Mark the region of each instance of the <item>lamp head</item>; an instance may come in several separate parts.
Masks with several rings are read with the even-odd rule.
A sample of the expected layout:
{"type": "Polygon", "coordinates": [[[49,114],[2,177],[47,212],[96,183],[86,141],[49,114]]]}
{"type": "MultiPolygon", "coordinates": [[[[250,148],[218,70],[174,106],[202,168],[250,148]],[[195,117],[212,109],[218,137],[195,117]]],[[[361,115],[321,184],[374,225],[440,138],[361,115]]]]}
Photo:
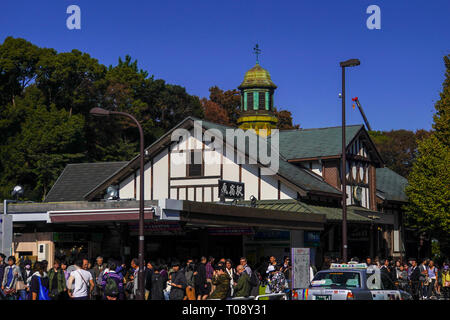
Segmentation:
{"type": "Polygon", "coordinates": [[[102,108],[96,107],[95,107],[90,110],[90,114],[91,114],[95,116],[109,116],[111,112],[108,110],[102,108]]]}
{"type": "Polygon", "coordinates": [[[22,186],[18,185],[17,186],[16,185],[11,193],[12,197],[15,197],[17,199],[22,196],[23,196],[24,192],[24,190],[22,186]]]}
{"type": "Polygon", "coordinates": [[[360,60],[358,59],[350,59],[342,62],[340,62],[340,66],[343,67],[352,67],[360,65],[360,60]]]}

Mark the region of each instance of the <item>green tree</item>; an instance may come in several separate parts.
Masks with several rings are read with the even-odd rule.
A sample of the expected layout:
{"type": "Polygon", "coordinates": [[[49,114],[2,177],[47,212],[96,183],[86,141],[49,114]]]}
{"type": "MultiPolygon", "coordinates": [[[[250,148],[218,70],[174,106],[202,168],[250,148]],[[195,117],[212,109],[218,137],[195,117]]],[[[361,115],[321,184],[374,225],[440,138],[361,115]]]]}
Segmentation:
{"type": "Polygon", "coordinates": [[[38,101],[32,100],[37,96],[31,95],[17,99],[17,104],[22,110],[26,110],[26,115],[20,133],[8,139],[7,143],[1,147],[0,160],[2,164],[2,174],[0,179],[1,193],[6,195],[11,191],[13,186],[17,184],[23,185],[27,191],[26,199],[43,199],[66,164],[73,162],[78,162],[85,157],[84,150],[84,121],[82,115],[71,115],[64,109],[59,110],[52,104],[49,109],[42,103],[43,97],[38,101]]]}
{"type": "Polygon", "coordinates": [[[89,55],[78,50],[60,53],[50,48],[40,48],[24,39],[8,37],[0,46],[0,137],[0,198],[8,197],[12,186],[22,183],[27,191],[26,198],[32,200],[41,200],[68,162],[94,161],[128,160],[138,153],[139,136],[133,122],[124,117],[111,117],[107,121],[93,117],[88,113],[91,108],[99,106],[113,110],[125,111],[134,115],[143,126],[146,146],[150,144],[186,117],[190,115],[203,118],[203,110],[199,98],[188,94],[183,87],[166,83],[163,79],[154,79],[148,72],[138,68],[138,63],[129,56],[124,59],[119,58],[117,65],[107,68],[89,55]]]}
{"type": "Polygon", "coordinates": [[[444,60],[446,68],[446,75],[439,101],[435,105],[436,112],[434,116],[433,130],[430,136],[419,142],[418,151],[418,156],[413,165],[412,170],[409,176],[409,184],[406,189],[409,200],[409,204],[405,207],[409,223],[421,231],[427,232],[437,239],[441,242],[441,250],[445,251],[449,254],[450,216],[450,118],[450,56],[445,56],[444,60]]]}

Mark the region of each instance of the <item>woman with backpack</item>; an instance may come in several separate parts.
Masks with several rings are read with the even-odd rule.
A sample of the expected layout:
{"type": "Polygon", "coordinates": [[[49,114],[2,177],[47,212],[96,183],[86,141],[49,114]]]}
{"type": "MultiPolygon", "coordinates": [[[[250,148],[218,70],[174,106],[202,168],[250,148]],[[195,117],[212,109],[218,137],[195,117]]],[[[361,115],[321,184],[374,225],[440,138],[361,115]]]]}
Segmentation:
{"type": "Polygon", "coordinates": [[[124,300],[124,280],[122,274],[116,272],[117,267],[117,263],[113,260],[109,260],[106,269],[105,269],[102,277],[101,286],[103,293],[103,300],[124,300]]]}
{"type": "Polygon", "coordinates": [[[41,262],[36,262],[34,266],[35,272],[31,278],[30,286],[31,300],[50,300],[49,293],[49,279],[45,271],[45,265],[41,262]]]}

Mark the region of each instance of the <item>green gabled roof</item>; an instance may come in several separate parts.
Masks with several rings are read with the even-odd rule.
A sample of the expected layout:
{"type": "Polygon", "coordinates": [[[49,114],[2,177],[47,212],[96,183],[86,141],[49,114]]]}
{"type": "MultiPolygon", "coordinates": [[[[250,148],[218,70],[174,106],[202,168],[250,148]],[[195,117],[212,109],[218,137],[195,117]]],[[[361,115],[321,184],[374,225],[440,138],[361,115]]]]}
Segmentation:
{"type": "MultiPolygon", "coordinates": [[[[256,207],[261,209],[285,211],[302,213],[309,214],[315,213],[311,211],[307,205],[299,201],[291,199],[284,200],[256,200],[256,207]]],[[[249,206],[252,202],[247,200],[245,201],[239,201],[238,204],[247,205],[249,206]]]]}
{"type": "MultiPolygon", "coordinates": [[[[304,129],[280,131],[280,150],[283,156],[289,159],[297,159],[319,157],[339,155],[341,154],[342,127],[329,127],[327,128],[304,129]]],[[[347,145],[351,142],[356,135],[363,127],[363,125],[351,125],[346,127],[346,141],[347,145]]]]}
{"type": "MultiPolygon", "coordinates": [[[[320,177],[303,168],[297,166],[287,162],[281,151],[280,152],[278,174],[306,191],[316,191],[338,195],[342,193],[337,189],[327,183],[320,177]]],[[[226,137],[225,133],[227,129],[235,129],[237,128],[222,125],[207,121],[202,120],[202,126],[207,129],[217,129],[222,132],[223,136],[226,137]]],[[[248,155],[249,148],[248,141],[246,138],[245,152],[248,155]]],[[[257,135],[256,134],[257,139],[266,139],[257,135]]],[[[282,145],[281,138],[280,140],[280,150],[282,145]]],[[[197,121],[201,119],[193,119],[197,121]]],[[[267,140],[270,144],[270,139],[267,140]]],[[[243,151],[245,149],[239,149],[243,151]]]]}
{"type": "Polygon", "coordinates": [[[405,188],[408,182],[408,180],[387,167],[382,168],[376,168],[376,188],[382,192],[386,200],[405,202],[409,201],[405,193],[405,188]]]}
{"type": "MultiPolygon", "coordinates": [[[[256,208],[272,210],[277,210],[307,214],[324,214],[329,222],[337,221],[342,221],[342,208],[334,207],[329,207],[306,204],[300,201],[291,199],[284,200],[256,200],[256,208]]],[[[359,207],[353,207],[349,206],[347,209],[347,220],[350,222],[372,222],[372,220],[356,213],[358,211],[372,211],[359,207]]],[[[239,201],[238,204],[243,205],[250,205],[250,201],[239,201]]]]}
{"type": "Polygon", "coordinates": [[[55,183],[47,195],[44,202],[76,201],[80,201],[84,200],[84,196],[88,190],[91,190],[107,178],[112,175],[125,166],[128,162],[102,162],[88,163],[68,164],[60,175],[55,183]]]}

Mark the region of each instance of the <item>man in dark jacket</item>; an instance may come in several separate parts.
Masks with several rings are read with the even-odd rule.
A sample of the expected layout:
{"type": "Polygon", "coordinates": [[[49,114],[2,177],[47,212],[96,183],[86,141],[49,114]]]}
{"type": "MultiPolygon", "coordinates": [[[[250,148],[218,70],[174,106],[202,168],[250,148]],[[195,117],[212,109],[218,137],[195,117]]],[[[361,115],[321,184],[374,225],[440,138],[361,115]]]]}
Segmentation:
{"type": "Polygon", "coordinates": [[[206,300],[209,294],[208,285],[206,275],[206,268],[207,258],[203,256],[202,256],[199,263],[196,268],[196,272],[194,273],[195,281],[195,291],[197,295],[197,300],[206,300]]]}
{"type": "Polygon", "coordinates": [[[420,269],[417,265],[417,263],[415,259],[411,259],[412,266],[411,269],[412,271],[410,276],[411,286],[412,295],[414,300],[419,300],[419,290],[420,278],[421,274],[420,269]]]}
{"type": "Polygon", "coordinates": [[[150,261],[148,263],[147,261],[147,266],[145,270],[145,295],[146,299],[144,300],[150,300],[151,291],[152,287],[152,277],[154,270],[154,262],[150,261]]]}
{"type": "Polygon", "coordinates": [[[187,286],[186,280],[184,272],[180,270],[180,263],[176,261],[172,264],[173,272],[171,275],[171,282],[170,284],[172,287],[170,291],[169,299],[172,300],[183,300],[183,299],[185,295],[185,290],[187,286]]]}
{"type": "Polygon", "coordinates": [[[235,292],[234,296],[237,297],[248,297],[250,293],[251,287],[248,274],[244,272],[244,268],[241,264],[236,267],[236,270],[239,276],[237,283],[233,284],[235,285],[234,292],[235,292]]]}
{"type": "Polygon", "coordinates": [[[103,263],[103,259],[104,260],[102,256],[98,256],[96,259],[96,263],[94,267],[92,268],[93,272],[93,276],[95,285],[93,293],[95,300],[99,300],[101,299],[103,294],[101,288],[101,284],[103,273],[107,266],[106,263],[103,263]]]}
{"type": "MultiPolygon", "coordinates": [[[[3,282],[4,272],[6,265],[4,259],[5,261],[6,256],[2,253],[0,253],[0,285],[3,282]]],[[[1,301],[4,297],[2,290],[0,288],[0,299],[1,301]]]]}
{"type": "Polygon", "coordinates": [[[161,267],[158,265],[153,265],[153,272],[151,278],[151,284],[150,299],[148,300],[164,300],[164,295],[163,290],[165,289],[166,285],[167,277],[163,275],[160,273],[161,267]]]}

